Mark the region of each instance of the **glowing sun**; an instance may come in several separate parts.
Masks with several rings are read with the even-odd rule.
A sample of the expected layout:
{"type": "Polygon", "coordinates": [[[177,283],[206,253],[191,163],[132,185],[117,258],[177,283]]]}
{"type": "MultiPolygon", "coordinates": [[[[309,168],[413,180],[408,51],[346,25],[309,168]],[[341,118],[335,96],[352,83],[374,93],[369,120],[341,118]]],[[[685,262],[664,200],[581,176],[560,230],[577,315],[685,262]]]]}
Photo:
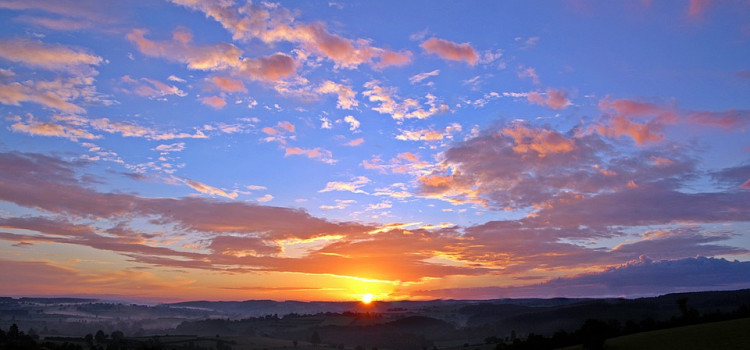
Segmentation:
{"type": "Polygon", "coordinates": [[[373,300],[373,295],[368,293],[362,296],[361,301],[365,304],[370,304],[373,300]]]}

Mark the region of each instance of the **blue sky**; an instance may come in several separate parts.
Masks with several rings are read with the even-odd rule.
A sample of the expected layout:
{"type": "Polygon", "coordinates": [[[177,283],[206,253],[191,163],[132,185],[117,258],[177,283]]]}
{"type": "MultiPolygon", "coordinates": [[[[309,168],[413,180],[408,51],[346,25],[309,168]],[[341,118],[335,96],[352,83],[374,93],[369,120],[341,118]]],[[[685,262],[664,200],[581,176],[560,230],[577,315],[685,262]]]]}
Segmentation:
{"type": "MultiPolygon", "coordinates": [[[[747,128],[750,123],[750,5],[747,1],[517,2],[469,1],[359,2],[258,2],[191,0],[138,3],[130,1],[24,1],[0,0],[0,98],[1,136],[0,246],[5,264],[17,266],[18,277],[8,276],[2,294],[78,293],[121,294],[150,298],[264,298],[281,290],[280,298],[342,300],[369,293],[383,299],[452,297],[479,287],[513,296],[514,289],[556,278],[609,278],[611,269],[676,260],[687,271],[697,256],[725,268],[724,259],[747,261],[750,187],[747,128]],[[119,276],[136,281],[133,288],[101,276],[119,276]],[[21,282],[27,274],[36,274],[38,282],[21,282]]],[[[683,288],[725,288],[749,285],[750,281],[727,279],[725,286],[713,279],[683,288]]],[[[681,288],[672,283],[642,293],[667,292],[681,288]]]]}

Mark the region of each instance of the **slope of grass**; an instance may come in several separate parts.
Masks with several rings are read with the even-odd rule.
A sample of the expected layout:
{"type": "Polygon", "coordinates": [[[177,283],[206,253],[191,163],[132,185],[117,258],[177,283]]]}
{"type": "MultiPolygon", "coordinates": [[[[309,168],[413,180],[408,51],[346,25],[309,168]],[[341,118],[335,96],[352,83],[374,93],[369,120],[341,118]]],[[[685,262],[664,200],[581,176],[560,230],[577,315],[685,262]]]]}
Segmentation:
{"type": "MultiPolygon", "coordinates": [[[[721,350],[750,349],[750,318],[702,324],[640,333],[608,339],[605,344],[606,350],[619,350],[630,349],[649,350],[653,349],[663,350],[667,349],[694,350],[712,349],[721,350]]],[[[565,348],[566,350],[583,349],[579,346],[565,348]]]]}

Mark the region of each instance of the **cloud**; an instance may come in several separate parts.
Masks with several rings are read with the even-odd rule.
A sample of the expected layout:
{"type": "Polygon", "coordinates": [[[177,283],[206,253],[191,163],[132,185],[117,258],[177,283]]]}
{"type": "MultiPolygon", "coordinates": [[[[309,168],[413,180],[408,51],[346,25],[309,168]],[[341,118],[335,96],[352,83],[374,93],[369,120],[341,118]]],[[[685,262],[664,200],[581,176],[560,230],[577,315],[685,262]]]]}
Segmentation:
{"type": "Polygon", "coordinates": [[[320,209],[327,210],[339,209],[339,210],[347,208],[350,204],[356,203],[356,201],[354,200],[338,200],[338,199],[334,201],[337,204],[330,206],[332,205],[322,205],[321,204],[320,209]]]}
{"type": "MultiPolygon", "coordinates": [[[[731,232],[705,230],[698,225],[683,225],[679,217],[666,227],[642,231],[631,241],[611,249],[574,243],[594,237],[621,237],[619,216],[652,215],[652,207],[644,208],[642,214],[622,200],[615,208],[601,208],[618,212],[604,220],[579,220],[580,216],[597,217],[600,213],[583,211],[604,207],[601,203],[592,203],[590,208],[577,208],[579,217],[568,218],[569,212],[559,213],[565,218],[541,215],[510,221],[494,221],[467,227],[441,226],[430,230],[419,228],[405,230],[408,224],[395,224],[382,227],[351,222],[333,222],[312,216],[302,210],[207,198],[148,198],[132,194],[96,191],[81,173],[85,165],[38,154],[0,153],[0,200],[35,210],[38,217],[0,218],[0,227],[19,233],[0,232],[0,240],[14,242],[68,244],[115,252],[135,262],[156,266],[228,272],[277,271],[346,276],[408,282],[455,275],[509,278],[536,274],[546,278],[614,268],[639,258],[645,252],[654,258],[677,261],[700,254],[728,255],[747,254],[746,249],[719,244],[734,237],[731,232]],[[197,247],[189,250],[154,244],[159,232],[167,227],[197,247]],[[289,241],[319,240],[321,245],[295,258],[280,255],[281,247],[289,241]],[[155,227],[153,233],[132,230],[145,230],[138,222],[147,218],[155,227]],[[449,260],[451,264],[438,263],[435,259],[449,260]],[[71,220],[85,219],[78,223],[67,222],[71,220]],[[602,222],[614,227],[601,227],[602,222]],[[200,233],[199,238],[187,233],[200,233]]],[[[707,201],[700,218],[714,218],[724,223],[731,217],[749,222],[750,214],[741,207],[749,199],[739,196],[735,200],[725,196],[721,201],[738,204],[736,208],[716,207],[717,201],[707,201]]],[[[358,192],[371,181],[365,177],[358,177],[349,182],[329,182],[324,190],[358,192]]],[[[398,198],[397,191],[404,191],[405,184],[394,184],[385,189],[377,189],[375,194],[398,198]]],[[[192,183],[210,194],[212,187],[198,183],[192,183]]],[[[734,273],[724,265],[713,273],[734,273]]],[[[402,159],[416,161],[416,155],[403,154],[402,159]]],[[[700,207],[704,200],[683,200],[700,207]]],[[[736,281],[719,274],[716,281],[736,281]]],[[[547,161],[560,154],[555,153],[539,159],[547,161]]],[[[582,143],[577,148],[565,155],[581,151],[582,143]]],[[[629,281],[622,278],[614,278],[609,281],[629,281]]],[[[639,227],[628,226],[632,233],[639,227]]],[[[547,207],[547,214],[557,207],[547,207]]]]}
{"type": "Polygon", "coordinates": [[[234,72],[238,75],[252,80],[271,81],[277,81],[295,74],[295,64],[293,59],[287,55],[279,53],[257,58],[242,57],[243,52],[233,44],[225,43],[219,43],[209,46],[191,46],[192,35],[186,28],[180,27],[174,31],[172,41],[155,41],[145,38],[146,31],[142,29],[134,29],[125,37],[137,46],[140,52],[148,56],[161,57],[173,61],[185,63],[190,70],[217,71],[228,70],[234,72]]]}
{"type": "Polygon", "coordinates": [[[345,191],[351,192],[353,193],[368,194],[368,193],[360,189],[372,181],[364,176],[357,176],[354,181],[348,182],[340,182],[338,181],[328,182],[324,188],[318,191],[318,192],[345,191]]]}
{"type": "Polygon", "coordinates": [[[403,99],[396,94],[395,88],[381,86],[379,81],[373,80],[364,84],[364,87],[368,89],[363,92],[364,96],[368,97],[370,102],[378,103],[379,105],[370,108],[382,114],[389,114],[394,119],[398,120],[415,118],[418,119],[426,119],[435,114],[448,112],[450,109],[446,104],[438,102],[437,98],[433,95],[428,93],[425,97],[427,100],[428,109],[424,109],[418,100],[409,98],[403,99]]]}
{"type": "Polygon", "coordinates": [[[359,105],[356,99],[356,92],[351,89],[351,87],[340,84],[330,81],[324,81],[315,91],[322,94],[336,94],[338,98],[337,101],[337,108],[349,110],[359,105]]]}
{"type": "Polygon", "coordinates": [[[305,149],[297,147],[289,147],[285,149],[285,156],[296,155],[302,155],[307,157],[311,159],[316,159],[321,161],[325,163],[332,164],[336,163],[336,161],[333,157],[332,153],[328,150],[319,147],[312,149],[305,149]]]}
{"type": "Polygon", "coordinates": [[[734,290],[748,288],[750,281],[747,277],[750,272],[750,263],[703,257],[692,257],[676,260],[662,260],[654,261],[644,256],[638,259],[594,273],[588,273],[570,277],[557,278],[541,283],[522,286],[475,288],[471,289],[440,289],[420,292],[435,298],[475,298],[479,299],[508,297],[519,298],[584,297],[600,298],[605,297],[645,297],[662,295],[666,293],[678,293],[711,290],[734,290]]]}
{"type": "Polygon", "coordinates": [[[546,97],[541,94],[537,92],[529,92],[526,96],[529,102],[536,103],[534,104],[545,106],[552,109],[559,110],[564,109],[572,104],[568,98],[565,92],[561,90],[547,89],[546,94],[545,92],[546,97]]]}
{"type": "Polygon", "coordinates": [[[158,98],[170,95],[175,95],[181,97],[187,96],[187,93],[173,85],[171,86],[155,80],[147,78],[134,79],[127,75],[120,78],[123,83],[130,85],[128,89],[123,90],[127,92],[132,92],[140,96],[150,98],[158,98]]]}
{"type": "Polygon", "coordinates": [[[201,103],[208,106],[212,107],[215,109],[220,109],[224,107],[227,103],[224,99],[218,96],[209,96],[200,99],[201,103]]]}
{"type": "Polygon", "coordinates": [[[76,142],[80,139],[96,139],[101,137],[82,129],[70,126],[57,124],[49,122],[40,122],[31,120],[25,123],[23,122],[17,122],[11,125],[10,129],[16,132],[22,132],[34,136],[62,137],[70,140],[76,142]]]}
{"type": "Polygon", "coordinates": [[[385,50],[380,55],[380,60],[375,66],[375,68],[383,68],[391,66],[404,66],[410,63],[412,58],[412,53],[409,51],[397,52],[385,50]]]}
{"type": "Polygon", "coordinates": [[[345,145],[348,146],[354,147],[359,146],[364,143],[365,140],[362,138],[356,138],[358,139],[354,139],[346,143],[345,145]]]}
{"type": "Polygon", "coordinates": [[[592,130],[610,137],[619,137],[625,134],[633,139],[637,145],[643,145],[653,142],[661,141],[665,138],[663,132],[669,125],[684,124],[691,124],[718,127],[730,131],[746,129],[750,122],[750,110],[729,110],[721,112],[709,111],[685,111],[672,106],[663,106],[655,104],[627,99],[615,99],[605,98],[599,101],[599,109],[607,113],[592,130]]]}
{"type": "Polygon", "coordinates": [[[439,75],[440,71],[441,70],[437,69],[432,71],[428,72],[421,73],[414,75],[409,78],[409,82],[412,84],[416,84],[430,77],[436,76],[439,75]]]}
{"type": "Polygon", "coordinates": [[[691,17],[698,17],[702,16],[711,5],[715,1],[711,0],[689,0],[688,8],[686,13],[691,17]]]}
{"type": "Polygon", "coordinates": [[[475,65],[478,60],[478,55],[472,46],[468,43],[461,43],[461,44],[433,37],[422,43],[421,46],[426,52],[438,55],[440,57],[447,60],[464,61],[471,65],[475,65]]]}
{"type": "Polygon", "coordinates": [[[332,60],[337,68],[353,69],[363,64],[372,64],[377,68],[382,68],[394,65],[404,65],[410,62],[411,53],[407,51],[397,52],[373,46],[365,39],[348,39],[329,32],[323,23],[317,22],[309,24],[296,20],[292,12],[279,6],[269,6],[265,4],[249,4],[235,8],[232,3],[219,3],[200,0],[196,1],[188,0],[173,0],[173,2],[205,13],[207,17],[214,19],[230,32],[235,40],[247,41],[256,38],[266,43],[289,42],[297,44],[303,51],[332,60]]]}
{"type": "Polygon", "coordinates": [[[230,92],[248,92],[242,81],[236,80],[230,78],[215,76],[210,79],[217,87],[223,91],[230,92]]]}
{"type": "Polygon", "coordinates": [[[87,112],[84,108],[74,103],[80,101],[95,102],[99,101],[100,96],[96,91],[94,87],[92,78],[77,77],[57,77],[53,80],[29,80],[21,82],[14,82],[7,84],[0,84],[0,102],[7,105],[20,106],[22,102],[34,102],[46,107],[69,113],[80,114],[87,112]]]}
{"type": "Polygon", "coordinates": [[[274,199],[274,196],[273,196],[269,194],[265,194],[265,195],[256,199],[258,202],[263,203],[270,201],[274,199]]]}
{"type": "Polygon", "coordinates": [[[453,133],[460,132],[462,129],[461,125],[457,123],[453,123],[445,128],[442,132],[431,129],[411,130],[401,130],[401,134],[400,134],[395,137],[397,140],[408,141],[437,141],[442,140],[446,138],[452,138],[453,133]]]}
{"type": "Polygon", "coordinates": [[[236,199],[238,195],[237,192],[227,192],[218,188],[196,181],[187,179],[177,179],[182,182],[191,188],[199,192],[213,196],[220,196],[231,199],[236,199]]]}
{"type": "Polygon", "coordinates": [[[360,123],[357,119],[350,115],[349,115],[344,118],[345,122],[349,124],[349,129],[354,132],[358,132],[359,131],[360,123]]]}
{"type": "Polygon", "coordinates": [[[164,153],[176,152],[180,152],[184,150],[185,148],[185,143],[183,142],[178,142],[180,143],[166,144],[161,144],[157,146],[157,147],[153,149],[164,153]]]}
{"type": "Polygon", "coordinates": [[[400,134],[395,137],[397,140],[408,141],[433,141],[441,140],[445,137],[441,132],[427,129],[421,130],[413,130],[415,131],[402,130],[400,134]]]}
{"type": "MultiPolygon", "coordinates": [[[[586,206],[610,196],[619,197],[606,204],[598,202],[599,209],[616,211],[617,207],[623,208],[625,204],[653,206],[647,202],[659,203],[679,193],[672,193],[677,183],[694,175],[694,162],[678,149],[651,150],[633,154],[608,153],[614,151],[613,147],[594,134],[579,133],[576,129],[564,134],[549,128],[534,126],[524,123],[511,123],[498,128],[488,130],[445,151],[443,163],[430,173],[419,178],[420,192],[423,196],[438,198],[455,203],[474,202],[500,209],[541,208],[553,205],[555,210],[576,203],[586,206]],[[650,193],[654,197],[628,200],[620,196],[633,196],[650,193]],[[617,200],[622,200],[622,205],[613,204],[617,200]],[[494,164],[504,164],[500,168],[494,164]],[[661,159],[670,161],[654,161],[661,159]]],[[[592,217],[578,222],[598,222],[592,217]]],[[[565,213],[571,214],[573,210],[590,210],[579,207],[565,213]]]]}
{"type": "Polygon", "coordinates": [[[541,83],[538,75],[536,71],[533,67],[521,67],[521,69],[518,73],[518,77],[521,78],[527,78],[531,79],[534,84],[539,84],[541,83]]]}
{"type": "Polygon", "coordinates": [[[0,58],[25,65],[32,68],[40,68],[55,71],[62,71],[76,74],[95,75],[96,71],[91,68],[104,62],[104,59],[98,56],[87,53],[83,51],[60,45],[45,44],[37,41],[14,39],[16,40],[0,40],[0,58]]]}

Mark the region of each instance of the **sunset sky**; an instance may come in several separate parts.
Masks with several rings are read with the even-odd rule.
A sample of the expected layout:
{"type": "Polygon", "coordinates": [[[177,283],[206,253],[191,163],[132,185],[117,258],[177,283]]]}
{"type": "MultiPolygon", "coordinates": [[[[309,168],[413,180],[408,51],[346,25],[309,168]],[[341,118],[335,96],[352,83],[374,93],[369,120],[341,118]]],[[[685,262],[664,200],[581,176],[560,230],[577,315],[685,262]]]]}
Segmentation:
{"type": "Polygon", "coordinates": [[[750,1],[636,1],[316,1],[246,2],[239,0],[106,1],[94,0],[0,0],[0,268],[0,295],[97,295],[161,301],[202,299],[356,300],[369,293],[377,300],[409,299],[651,295],[690,290],[750,288],[750,1]]]}

